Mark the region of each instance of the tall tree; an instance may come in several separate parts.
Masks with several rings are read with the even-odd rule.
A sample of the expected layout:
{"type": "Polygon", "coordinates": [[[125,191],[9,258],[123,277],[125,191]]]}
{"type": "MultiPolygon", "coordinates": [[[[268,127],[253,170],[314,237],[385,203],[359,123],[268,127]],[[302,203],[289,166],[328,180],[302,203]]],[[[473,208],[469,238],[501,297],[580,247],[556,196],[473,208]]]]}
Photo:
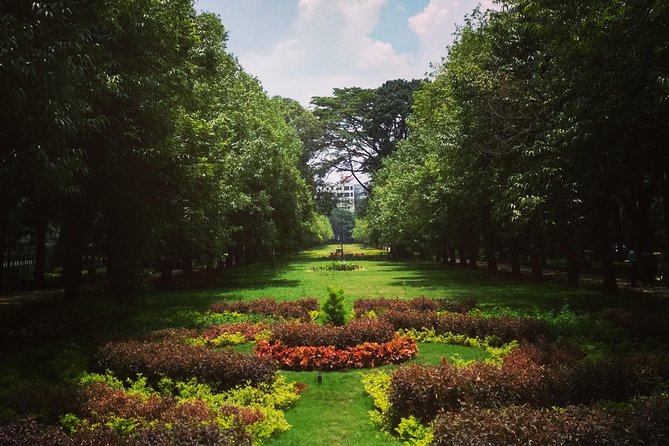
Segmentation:
{"type": "Polygon", "coordinates": [[[344,172],[348,172],[356,178],[361,185],[367,187],[358,176],[362,174],[372,174],[378,170],[383,159],[393,152],[397,143],[407,135],[408,129],[406,120],[411,110],[413,94],[420,86],[420,81],[416,80],[408,81],[400,79],[387,82],[377,89],[365,89],[357,87],[336,88],[332,97],[312,97],[315,113],[325,127],[325,135],[323,139],[321,157],[329,168],[344,172]]]}

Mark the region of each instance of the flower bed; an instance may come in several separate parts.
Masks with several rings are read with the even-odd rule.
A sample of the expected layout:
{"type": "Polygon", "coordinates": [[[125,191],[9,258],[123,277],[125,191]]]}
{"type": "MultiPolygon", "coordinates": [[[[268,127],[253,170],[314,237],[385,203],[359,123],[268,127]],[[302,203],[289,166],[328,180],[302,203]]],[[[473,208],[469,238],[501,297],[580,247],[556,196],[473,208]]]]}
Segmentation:
{"type": "Polygon", "coordinates": [[[397,336],[389,342],[381,343],[365,342],[355,346],[338,349],[332,346],[287,346],[280,342],[259,341],[255,348],[256,354],[259,358],[276,360],[282,369],[297,370],[333,370],[370,367],[393,363],[399,363],[412,358],[417,352],[417,347],[414,339],[397,336]]]}
{"type": "Polygon", "coordinates": [[[352,271],[357,270],[361,268],[359,265],[353,264],[347,261],[337,261],[320,267],[313,267],[311,271],[352,271]]]}
{"type": "Polygon", "coordinates": [[[403,329],[418,329],[427,328],[434,329],[437,334],[451,333],[464,335],[478,338],[495,337],[499,339],[501,343],[507,343],[516,340],[534,341],[550,335],[548,325],[542,320],[531,318],[493,317],[487,318],[465,314],[451,313],[437,313],[433,311],[407,311],[389,310],[382,314],[381,318],[391,323],[396,330],[403,329]]]}
{"type": "Polygon", "coordinates": [[[277,302],[272,298],[265,298],[248,301],[239,301],[231,302],[223,301],[212,304],[210,308],[212,312],[219,313],[231,312],[244,313],[253,313],[273,317],[292,319],[310,320],[310,312],[319,310],[319,302],[314,298],[309,298],[292,301],[277,302]]]}
{"type": "Polygon", "coordinates": [[[266,324],[253,324],[246,322],[239,323],[221,324],[211,326],[204,330],[200,338],[204,341],[206,345],[216,345],[237,344],[255,341],[257,337],[268,333],[269,326],[266,324]]]}
{"type": "Polygon", "coordinates": [[[354,303],[354,308],[356,315],[361,316],[373,311],[378,314],[382,314],[389,310],[401,312],[414,311],[445,311],[459,313],[467,313],[478,305],[474,299],[467,299],[453,300],[444,298],[434,299],[420,296],[409,300],[394,298],[377,298],[357,299],[354,303]]]}
{"type": "Polygon", "coordinates": [[[272,362],[263,360],[253,356],[212,350],[205,347],[180,343],[173,340],[165,340],[157,342],[128,341],[106,344],[98,353],[98,365],[101,370],[110,370],[122,378],[133,378],[141,373],[152,383],[156,383],[163,377],[186,381],[193,378],[212,385],[217,389],[227,389],[247,383],[258,384],[273,380],[276,367],[272,362]]]}
{"type": "Polygon", "coordinates": [[[435,446],[456,446],[460,445],[477,446],[519,444],[532,444],[550,446],[567,444],[576,446],[583,445],[664,444],[669,440],[669,397],[663,396],[644,398],[634,401],[623,408],[608,410],[597,407],[571,406],[559,410],[537,409],[525,406],[510,406],[499,410],[481,409],[470,407],[462,411],[445,413],[438,416],[433,425],[433,440],[431,444],[435,446]]]}
{"type": "Polygon", "coordinates": [[[122,381],[111,374],[84,374],[76,390],[77,406],[59,418],[62,429],[37,423],[31,419],[25,419],[0,427],[0,444],[7,445],[111,445],[177,445],[212,444],[224,446],[259,444],[274,434],[285,431],[290,427],[282,412],[299,398],[297,386],[280,377],[272,382],[256,386],[240,386],[225,392],[215,392],[211,387],[193,380],[185,382],[162,379],[155,388],[148,385],[145,378],[122,381]]]}
{"type": "Polygon", "coordinates": [[[467,403],[482,408],[497,408],[506,405],[527,405],[540,408],[578,404],[589,404],[600,400],[621,401],[640,395],[648,395],[665,385],[669,377],[669,357],[654,355],[633,355],[615,360],[587,364],[569,352],[543,352],[535,347],[521,346],[505,357],[501,367],[483,363],[476,363],[466,367],[457,368],[445,362],[437,367],[412,365],[393,372],[389,398],[392,408],[391,418],[395,424],[402,418],[413,416],[426,421],[433,419],[441,411],[460,411],[467,403]]]}
{"type": "Polygon", "coordinates": [[[196,444],[226,446],[249,446],[253,443],[250,437],[228,430],[221,430],[218,426],[211,424],[176,424],[156,423],[143,427],[139,427],[128,434],[122,434],[107,426],[100,426],[92,430],[83,430],[76,432],[69,436],[62,431],[59,427],[41,424],[31,418],[24,418],[0,427],[0,444],[8,446],[28,446],[39,445],[62,446],[80,446],[103,445],[115,446],[128,445],[144,446],[155,445],[190,446],[196,444]]]}
{"type": "Polygon", "coordinates": [[[323,326],[310,323],[286,323],[274,325],[269,339],[270,343],[279,342],[287,347],[308,346],[332,346],[339,349],[354,346],[364,342],[383,343],[391,341],[394,336],[394,330],[392,325],[385,321],[369,319],[356,319],[343,326],[327,325],[323,326]]]}

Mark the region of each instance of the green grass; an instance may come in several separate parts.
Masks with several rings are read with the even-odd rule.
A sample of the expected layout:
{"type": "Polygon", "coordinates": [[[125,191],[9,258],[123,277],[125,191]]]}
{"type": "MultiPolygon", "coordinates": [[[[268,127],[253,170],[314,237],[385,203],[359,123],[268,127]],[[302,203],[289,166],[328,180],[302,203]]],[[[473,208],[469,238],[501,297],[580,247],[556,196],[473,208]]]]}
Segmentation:
{"type": "Polygon", "coordinates": [[[317,372],[283,372],[289,379],[303,383],[308,386],[294,407],[286,413],[286,418],[293,428],[266,443],[270,446],[291,446],[320,444],[333,446],[340,445],[356,445],[365,446],[398,445],[402,443],[387,438],[371,425],[367,412],[372,409],[371,400],[365,395],[360,380],[363,373],[368,371],[349,371],[345,372],[323,372],[322,385],[317,385],[317,372]]]}
{"type": "MultiPolygon", "coordinates": [[[[369,297],[388,297],[411,298],[417,296],[458,298],[469,297],[477,299],[485,312],[512,312],[516,314],[546,313],[564,307],[581,310],[617,305],[639,305],[638,301],[627,298],[609,298],[590,290],[573,290],[557,285],[492,278],[483,271],[473,271],[427,262],[393,262],[385,260],[352,260],[363,269],[352,271],[313,271],[313,267],[329,263],[323,258],[336,249],[336,244],[302,253],[275,266],[251,265],[238,268],[207,278],[208,288],[143,292],[132,297],[129,304],[119,304],[113,297],[103,293],[87,296],[75,306],[52,302],[41,302],[3,309],[0,315],[2,364],[0,379],[15,376],[28,379],[33,376],[55,382],[64,362],[55,359],[77,354],[90,360],[99,346],[110,340],[135,336],[141,331],[173,326],[197,326],[204,323],[201,312],[218,300],[242,300],[270,297],[285,301],[314,296],[323,303],[327,297],[327,286],[342,288],[347,296],[346,305],[350,311],[354,299],[369,297]]],[[[295,427],[267,443],[273,445],[327,444],[332,445],[390,445],[399,443],[382,435],[371,426],[367,413],[372,404],[363,392],[359,377],[368,370],[325,373],[322,386],[316,385],[316,374],[312,372],[283,372],[291,379],[305,383],[308,387],[294,408],[287,412],[288,421],[295,427]]],[[[442,357],[482,360],[487,353],[472,348],[434,344],[421,344],[416,363],[438,364],[442,357]]],[[[377,250],[366,250],[354,245],[345,245],[345,253],[364,252],[368,255],[383,253],[377,250]]],[[[237,351],[250,352],[252,345],[235,346],[237,351]]]]}

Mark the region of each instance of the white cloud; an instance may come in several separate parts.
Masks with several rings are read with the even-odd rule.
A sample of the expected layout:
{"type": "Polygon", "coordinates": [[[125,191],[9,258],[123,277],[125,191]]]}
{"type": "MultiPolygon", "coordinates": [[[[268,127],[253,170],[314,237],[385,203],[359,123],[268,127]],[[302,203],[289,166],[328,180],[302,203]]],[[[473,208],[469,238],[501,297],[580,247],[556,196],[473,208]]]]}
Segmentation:
{"type": "MultiPolygon", "coordinates": [[[[326,96],[331,94],[333,88],[355,86],[370,88],[378,87],[387,80],[399,78],[420,78],[429,71],[429,63],[438,63],[446,54],[446,46],[451,42],[456,23],[476,5],[474,1],[431,0],[423,10],[408,19],[407,26],[419,39],[421,48],[418,54],[400,53],[389,43],[371,37],[380,19],[382,8],[389,6],[390,0],[298,0],[298,15],[295,19],[288,37],[275,43],[269,51],[263,50],[238,55],[245,70],[259,78],[270,95],[279,95],[294,98],[306,106],[312,96],[326,96]]],[[[483,0],[484,7],[491,5],[493,0],[483,0]]]]}
{"type": "Polygon", "coordinates": [[[421,43],[421,52],[420,61],[426,68],[431,63],[438,63],[446,54],[446,47],[452,40],[452,35],[455,30],[455,24],[457,20],[462,18],[462,13],[460,10],[461,3],[447,0],[430,0],[429,4],[420,12],[408,19],[409,27],[418,37],[421,43]]]}
{"type": "Polygon", "coordinates": [[[369,88],[380,86],[384,81],[400,77],[412,77],[412,71],[415,60],[412,55],[397,53],[389,43],[376,40],[370,37],[378,22],[381,10],[388,0],[299,0],[299,13],[289,38],[276,43],[269,53],[256,53],[240,55],[240,61],[247,71],[259,77],[270,94],[279,94],[296,99],[306,105],[313,95],[330,95],[334,87],[357,86],[369,88]]]}

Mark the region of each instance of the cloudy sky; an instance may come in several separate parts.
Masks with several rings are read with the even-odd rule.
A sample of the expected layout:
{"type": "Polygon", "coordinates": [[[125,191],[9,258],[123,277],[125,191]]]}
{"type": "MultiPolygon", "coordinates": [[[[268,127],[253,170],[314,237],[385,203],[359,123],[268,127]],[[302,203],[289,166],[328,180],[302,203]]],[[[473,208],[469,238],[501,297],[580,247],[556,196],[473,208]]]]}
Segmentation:
{"type": "Polygon", "coordinates": [[[492,0],[206,0],[195,0],[195,6],[198,11],[209,11],[219,14],[229,34],[228,48],[238,59],[246,71],[259,78],[268,93],[296,99],[306,106],[312,96],[326,96],[331,94],[333,88],[356,86],[368,88],[379,87],[385,80],[423,78],[430,69],[430,63],[438,63],[446,53],[446,47],[452,40],[456,25],[463,23],[464,16],[480,3],[483,8],[492,6],[492,0]]]}

